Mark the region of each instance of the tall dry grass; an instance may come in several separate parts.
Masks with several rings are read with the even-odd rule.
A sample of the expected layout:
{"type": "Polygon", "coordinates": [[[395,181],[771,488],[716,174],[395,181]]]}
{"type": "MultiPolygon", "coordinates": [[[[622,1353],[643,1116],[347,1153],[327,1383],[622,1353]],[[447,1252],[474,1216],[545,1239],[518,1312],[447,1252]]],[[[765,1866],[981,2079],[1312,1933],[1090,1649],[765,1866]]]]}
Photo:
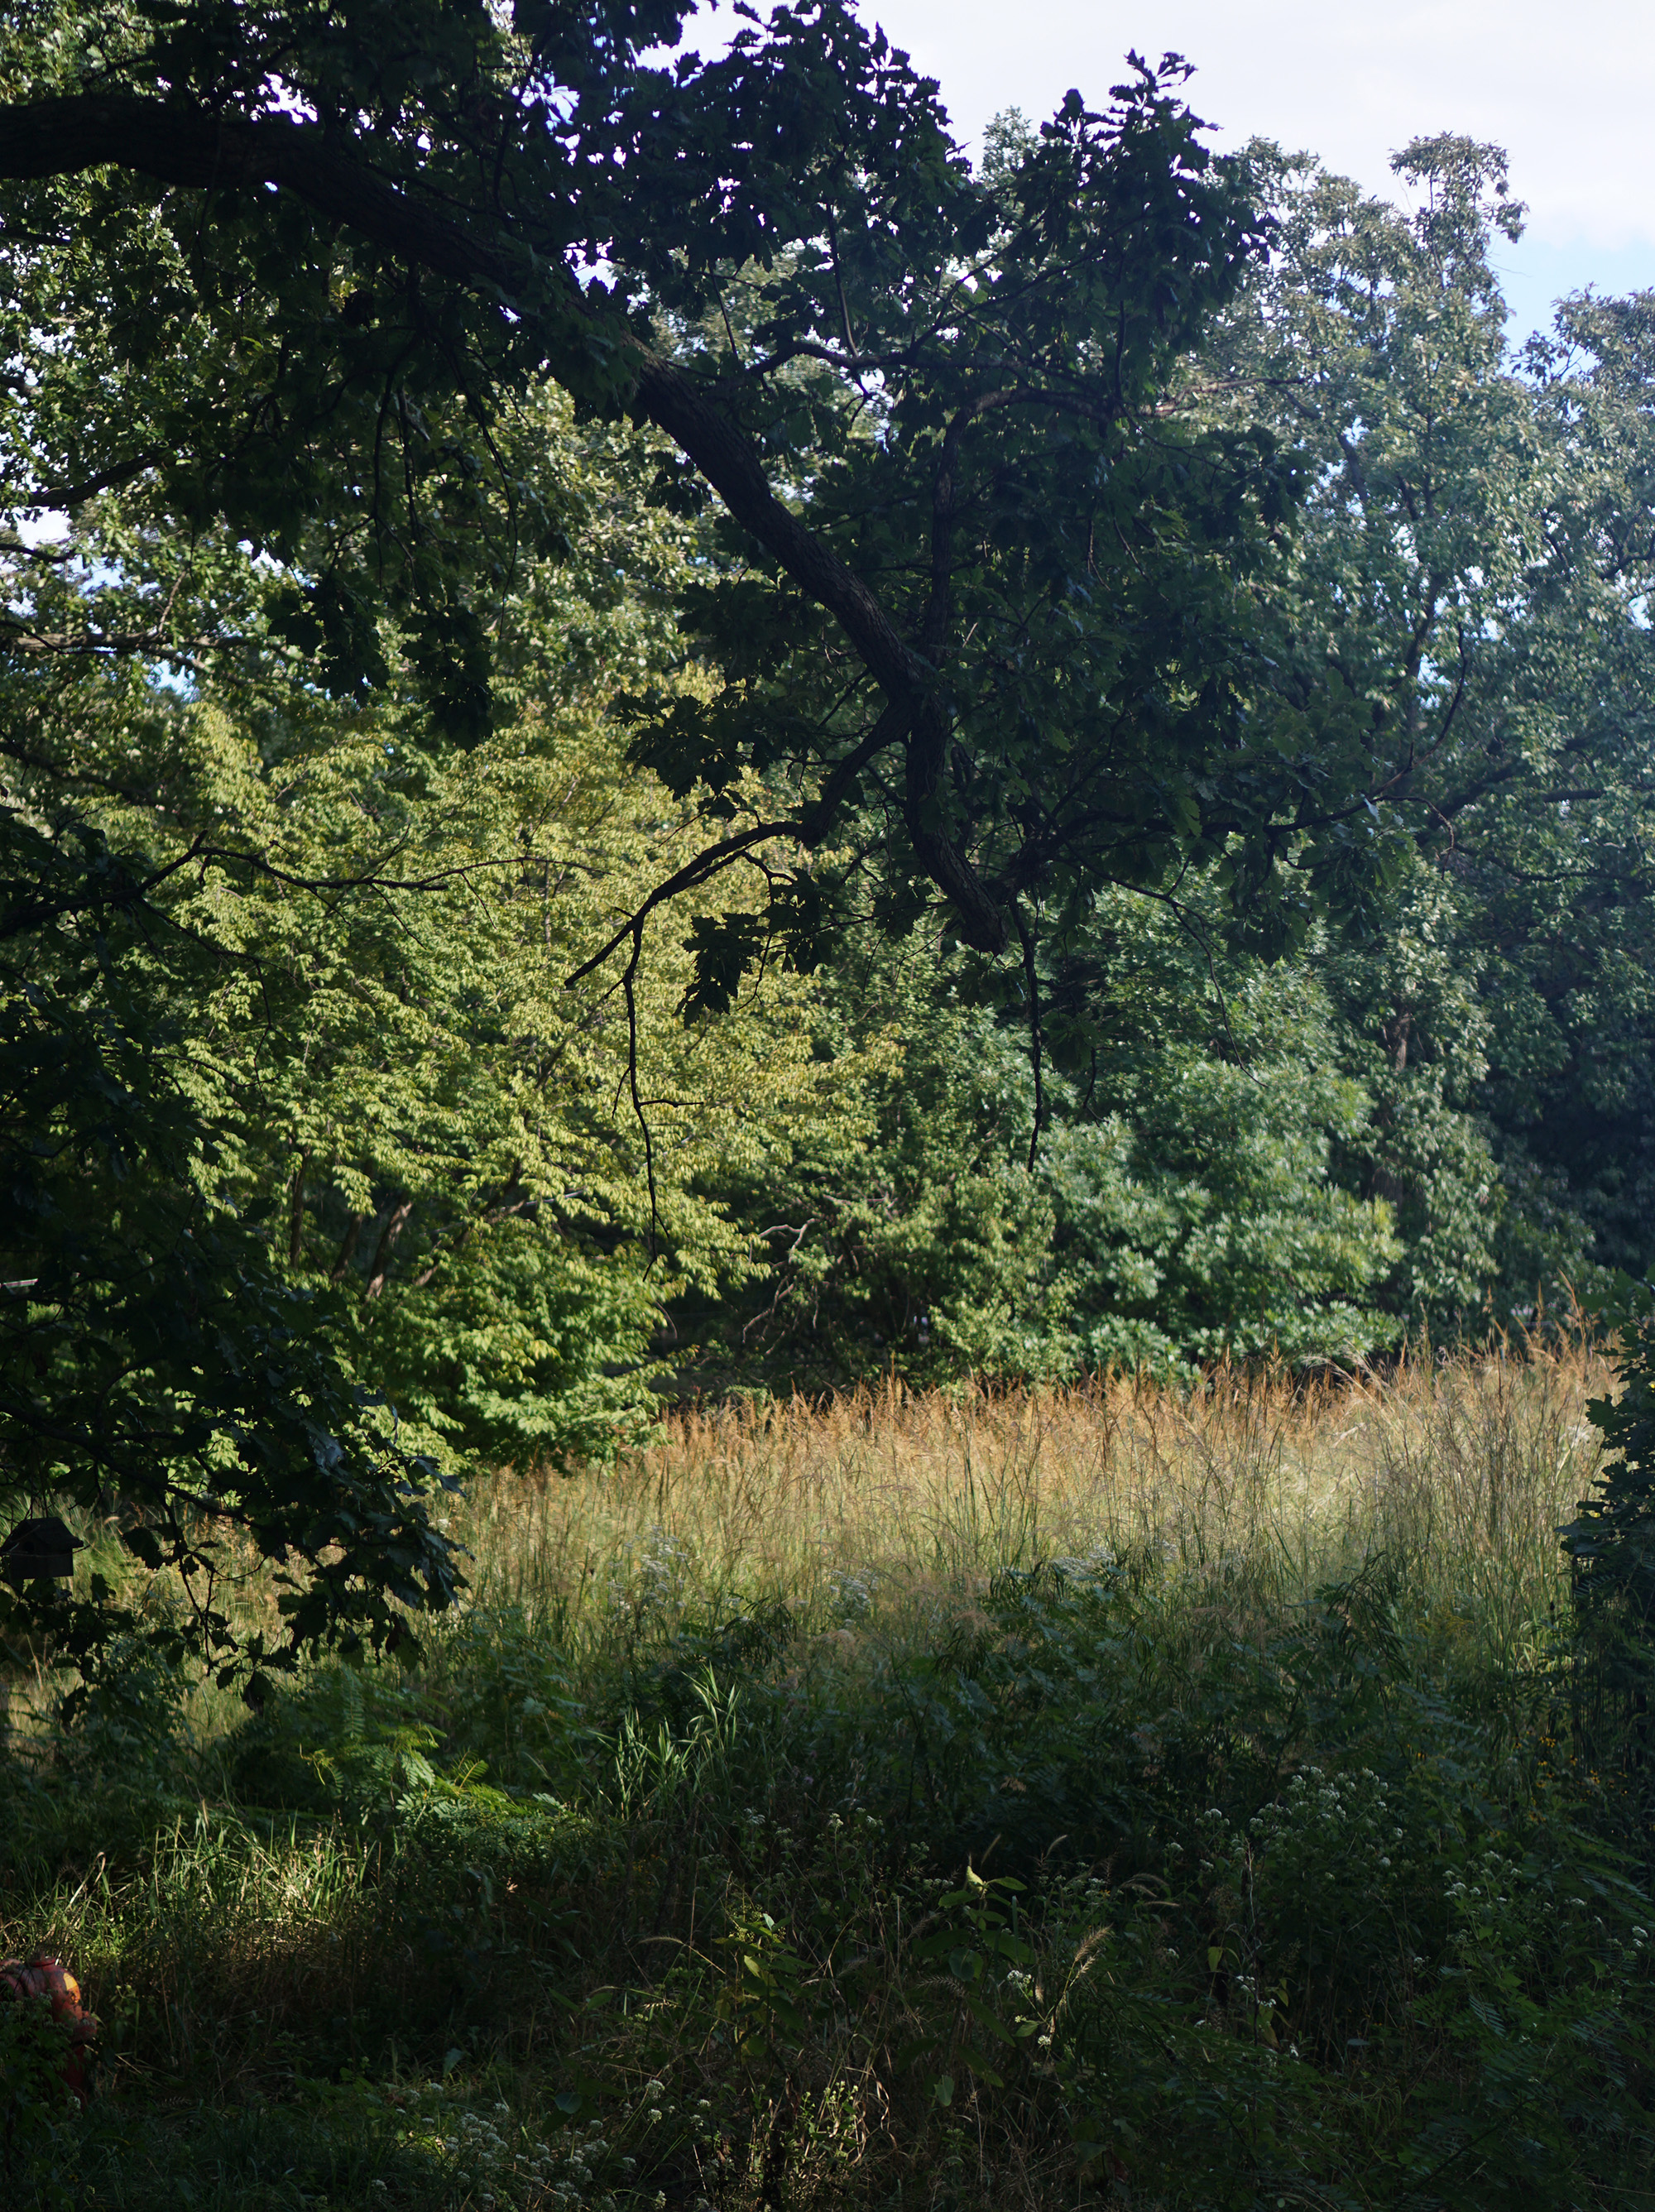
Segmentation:
{"type": "MultiPolygon", "coordinates": [[[[1304,1382],[1220,1370],[1189,1390],[1114,1378],[1074,1388],[911,1391],[896,1381],[829,1403],[737,1401],[672,1414],[648,1444],[607,1471],[478,1477],[441,1523],[467,1547],[472,1607],[518,1609],[526,1629],[577,1652],[678,1619],[783,1605],[801,1628],[873,1623],[922,1634],[939,1607],[966,1605],[995,1574],[1045,1563],[1117,1561],[1153,1578],[1170,1613],[1226,1600],[1244,1613],[1276,1614],[1383,1553],[1400,1568],[1415,1614],[1478,1645],[1482,1662],[1506,1674],[1536,1662],[1567,1600],[1557,1530],[1592,1484],[1603,1447],[1585,1409],[1614,1384],[1602,1354],[1583,1340],[1403,1364],[1385,1374],[1304,1382]]],[[[50,1668],[8,1683],[14,1737],[39,1733],[63,1684],[50,1668]]],[[[238,1698],[203,1680],[187,1699],[195,1740],[210,1742],[246,1717],[238,1698]]],[[[270,1580],[250,1558],[228,1604],[242,1626],[277,1632],[270,1580]]],[[[83,1553],[76,1574],[131,1572],[111,1540],[83,1553]]],[[[156,1577],[151,1598],[167,1607],[167,1577],[156,1577]]]]}
{"type": "Polygon", "coordinates": [[[784,1601],[803,1620],[843,1614],[848,1594],[973,1587],[1002,1570],[1102,1556],[1171,1570],[1174,1583],[1244,1590],[1271,1607],[1291,1603],[1383,1551],[1404,1563],[1417,1601],[1473,1613],[1510,1664],[1562,1597],[1566,1581],[1555,1531],[1591,1485],[1602,1449],[1585,1409],[1612,1381],[1599,1354],[1582,1344],[1402,1364],[1388,1375],[1301,1383],[1223,1371],[1185,1392],[1116,1379],[1074,1389],[908,1392],[898,1382],[831,1403],[735,1404],[678,1413],[612,1474],[579,1480],[505,1478],[476,1488],[454,1527],[472,1547],[475,1592],[484,1603],[510,1603],[562,1636],[598,1632],[626,1598],[712,1606],[784,1601]]]}

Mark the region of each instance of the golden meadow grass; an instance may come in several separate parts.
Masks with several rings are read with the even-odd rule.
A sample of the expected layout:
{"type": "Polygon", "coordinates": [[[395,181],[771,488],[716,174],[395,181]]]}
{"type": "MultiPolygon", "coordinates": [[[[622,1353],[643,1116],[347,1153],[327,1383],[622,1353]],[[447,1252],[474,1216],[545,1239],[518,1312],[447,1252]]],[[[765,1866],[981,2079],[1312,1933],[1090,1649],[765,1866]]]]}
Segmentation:
{"type": "MultiPolygon", "coordinates": [[[[910,1391],[898,1380],[824,1402],[742,1401],[669,1414],[648,1444],[605,1470],[483,1476],[443,1519],[467,1549],[468,1606],[520,1607],[531,1626],[576,1648],[605,1644],[647,1613],[658,1632],[681,1616],[783,1603],[802,1628],[924,1633],[939,1612],[964,1607],[998,1571],[1105,1557],[1152,1569],[1169,1608],[1220,1603],[1275,1614],[1383,1551],[1403,1563],[1415,1612],[1457,1622],[1501,1673],[1530,1663],[1567,1590],[1556,1531],[1591,1486],[1602,1452],[1585,1407],[1613,1387],[1609,1365],[1586,1341],[1556,1346],[1402,1362],[1387,1373],[1301,1382],[1220,1370],[1196,1389],[1177,1389],[1117,1377],[1073,1388],[910,1391]]],[[[240,1701],[204,1684],[191,1698],[192,1725],[204,1741],[240,1723],[240,1701]]],[[[57,1689],[50,1674],[11,1683],[13,1726],[38,1726],[57,1689]]],[[[277,1632],[272,1590],[255,1571],[229,1600],[234,1615],[277,1632]]],[[[129,1572],[109,1537],[79,1561],[76,1574],[129,1572]]],[[[177,1601],[159,1577],[156,1602],[177,1601]]]]}
{"type": "Polygon", "coordinates": [[[1388,1375],[1297,1383],[1221,1371],[1189,1392],[1116,1379],[1068,1389],[909,1393],[898,1382],[826,1404],[738,1404],[672,1415],[649,1444],[608,1473],[578,1479],[505,1477],[477,1487],[453,1525],[472,1549],[471,1577],[479,1601],[514,1603],[565,1632],[598,1633],[624,1589],[669,1604],[786,1601],[805,1622],[844,1615],[847,1583],[885,1601],[952,1588],[961,1599],[996,1571],[1102,1554],[1159,1564],[1191,1589],[1244,1585],[1256,1601],[1288,1604],[1382,1549],[1402,1556],[1422,1595],[1468,1603],[1500,1638],[1545,1617],[1567,1587],[1555,1530],[1590,1487],[1600,1455],[1586,1403],[1611,1387],[1608,1368],[1587,1345],[1402,1364],[1388,1375]]]}

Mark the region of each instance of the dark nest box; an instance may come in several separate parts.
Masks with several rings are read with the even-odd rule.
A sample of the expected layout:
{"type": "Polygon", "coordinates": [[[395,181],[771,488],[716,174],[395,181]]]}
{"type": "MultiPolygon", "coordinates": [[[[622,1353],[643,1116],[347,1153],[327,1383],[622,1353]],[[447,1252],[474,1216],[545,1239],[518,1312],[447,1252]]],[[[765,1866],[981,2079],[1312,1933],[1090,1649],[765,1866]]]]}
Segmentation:
{"type": "Polygon", "coordinates": [[[0,1571],[15,1588],[40,1579],[68,1579],[72,1576],[74,1551],[82,1547],[61,1518],[53,1516],[23,1521],[0,1544],[0,1571]]]}

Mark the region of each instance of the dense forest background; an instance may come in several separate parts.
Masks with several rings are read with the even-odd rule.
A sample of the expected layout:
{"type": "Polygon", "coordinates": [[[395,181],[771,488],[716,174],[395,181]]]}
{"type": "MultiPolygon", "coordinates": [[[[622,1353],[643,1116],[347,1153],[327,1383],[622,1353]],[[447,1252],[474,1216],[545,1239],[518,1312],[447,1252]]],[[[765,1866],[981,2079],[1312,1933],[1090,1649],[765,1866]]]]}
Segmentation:
{"type": "MultiPolygon", "coordinates": [[[[1647,301],[1564,302],[1553,336],[1511,355],[1491,249],[1521,224],[1498,150],[1446,138],[1399,157],[1396,204],[1260,144],[1247,157],[1273,246],[1176,367],[1179,407],[1203,425],[1266,424],[1302,487],[1295,527],[1250,586],[1304,653],[1336,672],[1341,714],[1400,716],[1412,748],[1382,873],[1354,915],[1237,913],[1225,851],[1092,889],[1042,959],[1034,1054],[1028,979],[958,943],[945,908],[892,910],[865,860],[891,832],[876,793],[837,835],[842,911],[807,966],[765,945],[763,900],[654,921],[628,1007],[611,967],[569,978],[732,799],[716,781],[654,773],[649,739],[668,703],[713,687],[712,647],[691,618],[709,571],[740,566],[717,512],[683,510],[659,434],[581,422],[554,392],[535,392],[496,433],[535,502],[537,541],[476,639],[495,686],[491,726],[457,754],[382,635],[374,688],[332,680],[333,628],[372,617],[299,586],[269,550],[157,511],[143,481],[15,520],[6,548],[6,836],[144,885],[143,927],[113,897],[96,939],[9,917],[13,1009],[109,994],[82,1047],[117,1085],[123,1056],[177,1121],[169,1150],[137,1131],[119,1206],[172,1208],[247,1237],[272,1280],[323,1295],[357,1370],[441,1460],[599,1453],[667,1387],[824,1387],[878,1373],[1065,1377],[1118,1364],[1174,1374],[1216,1358],[1349,1362],[1534,1321],[1655,1258],[1649,901],[1652,321],[1647,301]],[[690,971],[697,931],[745,919],[710,988],[690,971]]],[[[5,434],[15,481],[38,434],[41,392],[21,380],[8,392],[5,434]]],[[[13,264],[10,344],[40,343],[45,276],[13,264]]],[[[7,1127],[25,1141],[36,1071],[14,1025],[7,1127]]],[[[1009,117],[988,157],[1004,163],[1029,134],[1009,117]]]]}

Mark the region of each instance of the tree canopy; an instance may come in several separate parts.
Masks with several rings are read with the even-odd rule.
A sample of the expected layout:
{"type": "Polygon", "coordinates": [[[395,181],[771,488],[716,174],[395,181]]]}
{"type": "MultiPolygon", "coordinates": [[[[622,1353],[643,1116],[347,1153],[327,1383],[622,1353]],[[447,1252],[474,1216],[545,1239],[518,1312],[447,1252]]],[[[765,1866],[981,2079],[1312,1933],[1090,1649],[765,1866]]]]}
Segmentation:
{"type": "MultiPolygon", "coordinates": [[[[671,883],[680,892],[780,839],[802,856],[772,881],[774,924],[806,945],[832,895],[808,865],[861,792],[879,788],[890,898],[934,886],[963,941],[994,955],[1106,875],[1148,881],[1175,855],[1242,839],[1245,897],[1269,903],[1281,860],[1346,896],[1370,825],[1356,795],[1374,771],[1368,732],[1307,727],[1242,589],[1292,504],[1293,483],[1265,432],[1191,420],[1173,370],[1263,247],[1244,165],[1211,154],[1178,95],[1182,64],[1141,65],[1101,111],[1069,94],[1057,116],[974,173],[952,145],[934,86],[831,0],[745,26],[723,58],[660,58],[679,28],[672,9],[519,9],[511,23],[472,0],[322,10],[173,7],[25,15],[9,52],[0,162],[12,194],[15,470],[21,505],[70,507],[100,486],[144,481],[152,514],[185,530],[225,528],[290,571],[289,627],[340,693],[384,680],[383,618],[395,618],[441,724],[473,743],[492,720],[485,631],[516,561],[557,533],[502,422],[535,377],[549,373],[587,408],[628,410],[675,441],[658,495],[722,502],[725,556],[685,614],[723,678],[713,696],[652,703],[638,746],[676,787],[727,793],[741,767],[787,771],[671,883]]],[[[709,928],[703,963],[709,990],[749,946],[709,928]]]]}
{"type": "MultiPolygon", "coordinates": [[[[0,1490],[114,1513],[142,1558],[173,1565],[225,1666],[289,1664],[307,1640],[383,1638],[458,1586],[429,1486],[479,1464],[600,1459],[650,1410],[653,1379],[832,1382],[879,1369],[1031,1374],[1232,1358],[1358,1361],[1413,1335],[1485,1328],[1655,1261],[1649,1097],[1650,301],[1573,301],[1520,361],[1507,350],[1494,246],[1521,228],[1499,149],[1439,136],[1397,157],[1397,206],[1269,145],[1214,154],[1172,56],[1038,125],[1003,116],[974,166],[953,142],[938,88],[837,0],[748,17],[717,58],[681,49],[682,10],[649,7],[40,0],[0,16],[0,708],[5,1312],[0,1490]],[[285,1635],[236,1656],[213,1586],[246,1549],[292,1570],[285,1635]]],[[[52,1616],[87,1655],[123,1624],[101,1598],[52,1616]]]]}

